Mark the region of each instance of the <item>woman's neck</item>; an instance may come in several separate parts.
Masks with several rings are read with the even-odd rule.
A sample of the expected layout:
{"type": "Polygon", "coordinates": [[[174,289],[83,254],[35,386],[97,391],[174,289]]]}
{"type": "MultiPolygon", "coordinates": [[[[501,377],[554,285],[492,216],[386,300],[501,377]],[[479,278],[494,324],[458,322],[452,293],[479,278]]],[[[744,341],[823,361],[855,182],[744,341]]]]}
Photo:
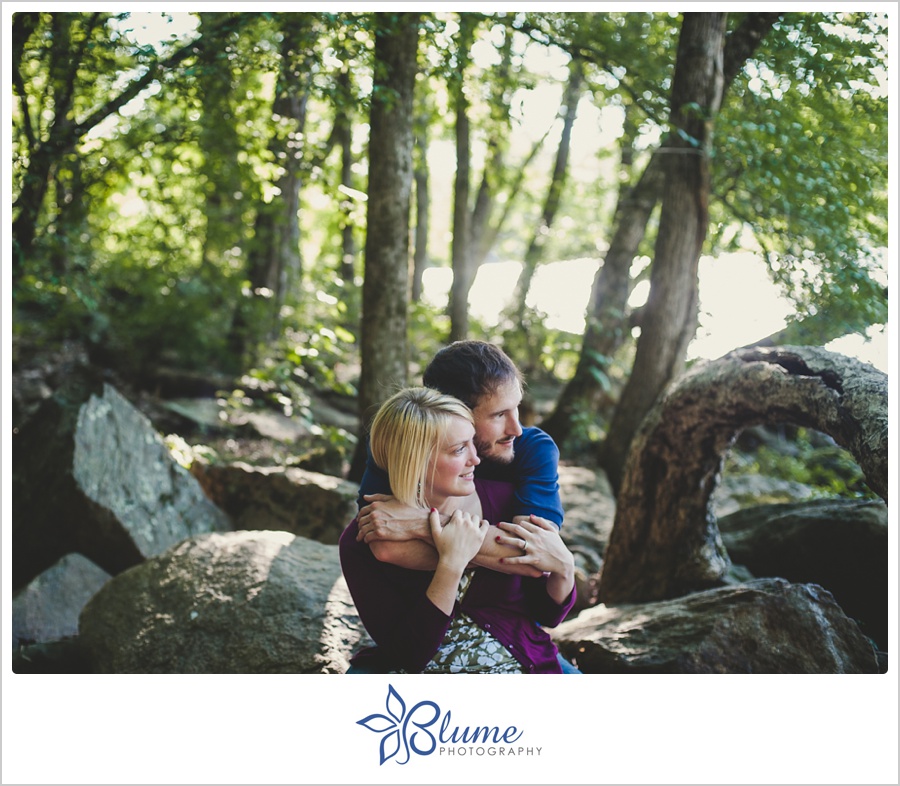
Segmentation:
{"type": "Polygon", "coordinates": [[[449,515],[458,509],[481,516],[481,507],[480,500],[476,492],[466,496],[453,496],[433,498],[434,497],[428,497],[431,506],[436,508],[440,513],[449,515]]]}
{"type": "Polygon", "coordinates": [[[459,506],[459,502],[460,498],[454,497],[436,497],[429,496],[427,497],[432,507],[436,508],[441,514],[452,514],[459,506]]]}

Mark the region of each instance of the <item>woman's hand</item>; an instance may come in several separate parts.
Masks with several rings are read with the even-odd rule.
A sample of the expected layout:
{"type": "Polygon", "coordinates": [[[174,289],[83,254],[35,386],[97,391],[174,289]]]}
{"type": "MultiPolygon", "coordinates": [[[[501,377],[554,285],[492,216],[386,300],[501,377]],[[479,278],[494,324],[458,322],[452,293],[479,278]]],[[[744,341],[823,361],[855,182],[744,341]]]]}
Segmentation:
{"type": "Polygon", "coordinates": [[[452,567],[459,567],[461,573],[475,556],[481,547],[489,525],[487,521],[474,514],[456,509],[446,524],[442,524],[440,514],[433,508],[429,516],[429,522],[434,543],[439,555],[439,561],[445,562],[452,567]]]}
{"type": "Polygon", "coordinates": [[[463,573],[472,558],[478,553],[488,528],[488,522],[476,515],[458,510],[454,512],[446,524],[442,524],[440,514],[433,508],[428,516],[434,543],[439,555],[438,564],[426,593],[431,602],[446,614],[451,615],[455,606],[457,590],[463,573]]]}
{"type": "Polygon", "coordinates": [[[503,558],[502,563],[529,565],[544,573],[550,574],[547,590],[556,602],[562,603],[568,596],[574,584],[574,558],[562,540],[558,528],[553,522],[531,514],[530,518],[518,517],[512,522],[499,522],[498,527],[507,533],[496,537],[498,543],[519,548],[523,552],[522,556],[503,558]]]}

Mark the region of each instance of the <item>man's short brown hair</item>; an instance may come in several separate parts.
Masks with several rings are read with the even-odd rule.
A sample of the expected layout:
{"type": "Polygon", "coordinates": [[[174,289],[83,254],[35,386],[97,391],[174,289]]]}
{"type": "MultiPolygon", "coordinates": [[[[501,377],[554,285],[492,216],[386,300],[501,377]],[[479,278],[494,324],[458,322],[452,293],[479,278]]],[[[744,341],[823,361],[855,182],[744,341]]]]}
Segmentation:
{"type": "Polygon", "coordinates": [[[476,340],[464,340],[454,342],[438,351],[426,368],[423,375],[423,385],[460,399],[472,410],[484,396],[493,394],[501,386],[513,380],[524,386],[521,372],[512,360],[497,346],[488,342],[476,340]]]}

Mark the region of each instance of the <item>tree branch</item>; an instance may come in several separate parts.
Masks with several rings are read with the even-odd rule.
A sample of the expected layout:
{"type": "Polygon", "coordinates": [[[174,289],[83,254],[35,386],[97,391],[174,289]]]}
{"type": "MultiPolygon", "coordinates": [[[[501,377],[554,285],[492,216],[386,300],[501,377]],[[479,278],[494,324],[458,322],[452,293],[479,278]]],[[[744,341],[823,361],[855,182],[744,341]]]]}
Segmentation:
{"type": "Polygon", "coordinates": [[[246,22],[243,15],[237,14],[225,20],[222,24],[181,47],[164,59],[150,65],[145,73],[133,82],[118,95],[96,110],[80,122],[73,125],[69,137],[70,142],[77,139],[133,99],[162,73],[177,66],[190,57],[198,54],[209,45],[212,37],[232,32],[246,22]]]}

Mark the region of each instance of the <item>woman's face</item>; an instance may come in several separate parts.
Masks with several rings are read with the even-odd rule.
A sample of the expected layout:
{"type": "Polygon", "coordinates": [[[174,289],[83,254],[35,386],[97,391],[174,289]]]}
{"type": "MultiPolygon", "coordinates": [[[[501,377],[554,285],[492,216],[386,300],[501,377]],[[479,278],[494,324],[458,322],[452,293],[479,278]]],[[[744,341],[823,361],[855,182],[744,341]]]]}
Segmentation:
{"type": "Polygon", "coordinates": [[[480,462],[474,444],[475,427],[464,418],[455,416],[451,418],[443,439],[439,443],[426,471],[426,477],[430,484],[426,496],[434,504],[438,504],[448,497],[466,496],[474,492],[474,469],[480,462]]]}

